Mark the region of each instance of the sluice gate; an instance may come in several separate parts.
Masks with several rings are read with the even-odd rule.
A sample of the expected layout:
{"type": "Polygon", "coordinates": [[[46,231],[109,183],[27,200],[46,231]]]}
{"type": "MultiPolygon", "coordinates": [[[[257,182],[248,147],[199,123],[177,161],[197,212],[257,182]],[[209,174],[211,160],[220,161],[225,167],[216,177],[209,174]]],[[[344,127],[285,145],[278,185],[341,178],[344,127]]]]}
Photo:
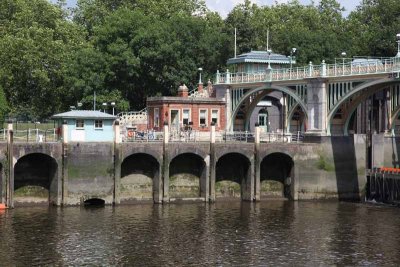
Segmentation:
{"type": "Polygon", "coordinates": [[[375,201],[385,203],[400,204],[400,168],[389,168],[384,167],[380,168],[375,168],[371,170],[367,170],[367,175],[366,198],[369,201],[375,201]]]}

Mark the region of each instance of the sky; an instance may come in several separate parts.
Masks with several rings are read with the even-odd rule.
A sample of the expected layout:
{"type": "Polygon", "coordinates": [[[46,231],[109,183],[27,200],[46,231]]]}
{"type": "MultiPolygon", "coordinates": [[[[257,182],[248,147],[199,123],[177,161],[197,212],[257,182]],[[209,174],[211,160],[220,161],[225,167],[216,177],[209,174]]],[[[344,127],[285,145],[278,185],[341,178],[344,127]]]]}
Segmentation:
{"type": "MultiPolygon", "coordinates": [[[[205,0],[207,5],[210,10],[217,11],[224,19],[232,9],[236,5],[244,2],[244,0],[205,0]]],[[[337,0],[346,10],[343,15],[347,16],[352,10],[354,10],[360,2],[360,0],[337,0]]],[[[284,3],[290,0],[250,0],[260,6],[267,5],[271,5],[276,2],[280,3],[284,3]]],[[[67,4],[72,7],[76,5],[77,0],[67,0],[67,4]]],[[[300,0],[301,3],[306,5],[311,3],[311,0],[300,0]]],[[[318,3],[318,0],[313,1],[318,3]]],[[[56,1],[52,0],[54,2],[56,1]]]]}

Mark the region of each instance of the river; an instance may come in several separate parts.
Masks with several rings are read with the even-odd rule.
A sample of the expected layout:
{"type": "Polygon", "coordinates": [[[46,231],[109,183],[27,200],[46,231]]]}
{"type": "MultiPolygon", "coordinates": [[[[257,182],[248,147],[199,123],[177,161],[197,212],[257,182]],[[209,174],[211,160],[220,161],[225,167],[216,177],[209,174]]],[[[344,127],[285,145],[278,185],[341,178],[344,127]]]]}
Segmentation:
{"type": "Polygon", "coordinates": [[[285,266],[368,265],[400,265],[400,208],[356,203],[326,202],[294,202],[274,200],[257,203],[235,202],[222,202],[214,204],[122,205],[115,207],[94,208],[74,207],[59,208],[53,207],[22,207],[0,213],[0,266],[22,266],[43,265],[62,266],[66,265],[117,266],[285,266]]]}

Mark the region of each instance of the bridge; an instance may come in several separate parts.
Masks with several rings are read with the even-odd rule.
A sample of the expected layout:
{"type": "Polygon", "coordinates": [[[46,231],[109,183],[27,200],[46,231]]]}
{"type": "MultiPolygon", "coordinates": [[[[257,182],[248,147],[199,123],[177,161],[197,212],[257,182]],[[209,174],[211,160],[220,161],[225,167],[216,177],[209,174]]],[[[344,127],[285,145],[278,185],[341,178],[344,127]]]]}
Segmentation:
{"type": "Polygon", "coordinates": [[[394,132],[399,123],[397,119],[400,109],[400,57],[389,58],[343,59],[343,63],[313,65],[312,61],[308,66],[296,68],[284,68],[276,69],[268,68],[262,72],[242,73],[230,73],[228,69],[225,74],[217,72],[215,80],[215,86],[226,99],[228,108],[227,120],[228,130],[248,130],[252,128],[251,121],[251,115],[259,103],[265,98],[276,99],[280,102],[281,130],[287,132],[304,131],[311,135],[346,135],[350,133],[387,132],[394,132]]]}

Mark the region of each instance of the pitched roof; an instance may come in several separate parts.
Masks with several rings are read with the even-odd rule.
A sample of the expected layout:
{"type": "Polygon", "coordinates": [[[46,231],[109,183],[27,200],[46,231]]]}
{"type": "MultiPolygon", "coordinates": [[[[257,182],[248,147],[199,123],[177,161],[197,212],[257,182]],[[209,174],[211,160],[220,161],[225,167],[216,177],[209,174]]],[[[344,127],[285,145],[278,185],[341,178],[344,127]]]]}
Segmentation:
{"type": "MultiPolygon", "coordinates": [[[[273,53],[272,52],[269,56],[267,51],[253,51],[239,55],[235,58],[232,58],[228,59],[227,64],[248,63],[267,63],[270,61],[271,64],[290,64],[290,57],[281,54],[273,53]]],[[[295,64],[295,60],[293,60],[292,63],[295,64]]]]}
{"type": "Polygon", "coordinates": [[[70,111],[53,115],[52,118],[56,119],[59,118],[71,118],[100,119],[117,119],[117,116],[114,116],[103,112],[90,110],[73,110],[71,111],[70,111]]]}

